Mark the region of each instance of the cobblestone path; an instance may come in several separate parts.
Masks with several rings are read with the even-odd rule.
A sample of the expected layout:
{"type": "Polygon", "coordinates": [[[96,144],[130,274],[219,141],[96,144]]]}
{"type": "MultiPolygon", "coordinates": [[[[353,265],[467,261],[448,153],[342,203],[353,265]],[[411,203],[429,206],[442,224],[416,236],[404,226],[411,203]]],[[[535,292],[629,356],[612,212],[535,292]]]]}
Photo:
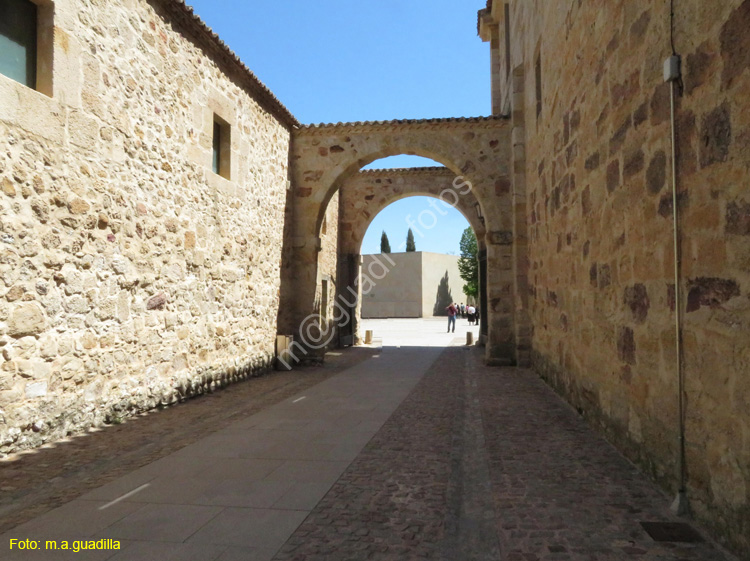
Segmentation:
{"type": "Polygon", "coordinates": [[[277,561],[439,560],[462,561],[498,559],[506,561],[578,560],[727,561],[734,559],[707,543],[654,542],[639,522],[678,522],[668,511],[669,498],[655,488],[609,444],[591,431],[582,419],[529,370],[484,368],[477,351],[453,346],[445,352],[273,559],[277,561]]]}

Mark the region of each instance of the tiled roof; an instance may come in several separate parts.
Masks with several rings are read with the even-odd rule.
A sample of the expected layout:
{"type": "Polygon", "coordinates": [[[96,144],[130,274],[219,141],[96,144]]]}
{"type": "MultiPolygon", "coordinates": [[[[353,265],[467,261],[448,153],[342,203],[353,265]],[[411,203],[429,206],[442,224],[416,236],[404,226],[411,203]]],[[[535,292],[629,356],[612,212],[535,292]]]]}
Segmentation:
{"type": "Polygon", "coordinates": [[[398,168],[363,169],[358,172],[361,174],[384,175],[414,175],[423,174],[427,175],[452,174],[454,173],[448,168],[443,166],[426,166],[422,167],[398,168]]]}
{"type": "Polygon", "coordinates": [[[174,22],[180,23],[198,44],[221,62],[236,70],[238,76],[241,80],[244,87],[254,95],[256,100],[268,111],[289,127],[300,125],[295,117],[220,38],[217,34],[210,29],[184,0],[155,0],[163,7],[174,22]]]}
{"type": "Polygon", "coordinates": [[[485,117],[463,117],[420,119],[408,119],[377,121],[362,121],[343,123],[343,122],[300,125],[298,129],[299,133],[320,131],[323,132],[338,128],[345,129],[387,129],[407,125],[416,128],[428,128],[434,125],[462,125],[467,123],[482,124],[482,123],[489,124],[500,121],[506,121],[508,117],[500,116],[487,116],[485,117]]]}

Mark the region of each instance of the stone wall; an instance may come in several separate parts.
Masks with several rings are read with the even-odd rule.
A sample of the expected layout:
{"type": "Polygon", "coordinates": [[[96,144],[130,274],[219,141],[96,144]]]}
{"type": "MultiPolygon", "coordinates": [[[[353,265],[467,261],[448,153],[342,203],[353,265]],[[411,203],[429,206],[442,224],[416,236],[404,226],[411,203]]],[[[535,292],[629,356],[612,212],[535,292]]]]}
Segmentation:
{"type": "MultiPolygon", "coordinates": [[[[514,125],[523,129],[516,159],[525,162],[526,210],[520,218],[528,227],[529,311],[533,329],[533,361],[539,372],[629,455],[672,492],[676,491],[678,447],[678,379],[675,348],[669,85],[662,81],[662,62],[671,54],[669,1],[600,1],[590,2],[511,2],[510,69],[505,63],[503,3],[496,1],[479,15],[483,26],[498,26],[496,93],[496,107],[512,106],[514,125]]],[[[689,498],[697,516],[732,548],[750,555],[750,234],[750,196],[747,188],[750,129],[750,65],[748,61],[750,0],[706,1],[675,2],[674,43],[683,60],[684,93],[677,101],[678,173],[684,315],[684,368],[686,383],[686,443],[689,498]]]]}
{"type": "Polygon", "coordinates": [[[278,304],[279,274],[292,118],[222,44],[176,2],[56,0],[54,4],[54,40],[53,93],[50,98],[0,75],[0,436],[0,455],[33,446],[164,403],[168,403],[264,370],[273,354],[278,304]],[[229,180],[210,171],[214,113],[231,129],[229,180]]]}
{"type": "Polygon", "coordinates": [[[459,303],[465,299],[462,289],[464,282],[461,278],[458,266],[458,256],[417,251],[385,254],[363,255],[362,274],[372,280],[368,285],[369,291],[362,295],[361,314],[363,318],[427,318],[437,316],[447,316],[445,308],[454,302],[459,303]]]}
{"type": "Polygon", "coordinates": [[[335,317],[334,308],[335,297],[337,290],[337,272],[339,244],[338,236],[339,228],[339,193],[337,192],[331,199],[325,212],[324,219],[321,225],[320,231],[321,249],[319,254],[318,275],[318,293],[315,297],[319,304],[319,313],[327,320],[331,341],[330,346],[335,346],[338,341],[335,322],[330,320],[335,317]]]}

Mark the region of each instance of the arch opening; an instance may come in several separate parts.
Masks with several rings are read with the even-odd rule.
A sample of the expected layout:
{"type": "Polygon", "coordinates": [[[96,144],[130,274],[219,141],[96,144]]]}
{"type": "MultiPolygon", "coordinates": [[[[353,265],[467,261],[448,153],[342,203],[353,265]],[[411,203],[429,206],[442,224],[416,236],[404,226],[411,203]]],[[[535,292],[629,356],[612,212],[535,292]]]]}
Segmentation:
{"type": "Polygon", "coordinates": [[[316,232],[320,232],[323,221],[331,200],[346,182],[350,178],[360,172],[376,172],[381,170],[396,169],[412,170],[433,169],[441,166],[453,174],[452,183],[455,191],[461,195],[470,195],[478,207],[476,214],[481,217],[485,217],[485,206],[478,196],[473,187],[476,183],[470,174],[464,173],[456,163],[438,153],[428,149],[418,148],[405,149],[393,146],[381,146],[378,150],[360,158],[342,169],[332,181],[321,202],[315,227],[316,232]],[[408,157],[412,165],[405,168],[382,168],[378,166],[400,161],[401,157],[408,157]],[[417,162],[431,165],[416,166],[412,164],[417,162]]]}

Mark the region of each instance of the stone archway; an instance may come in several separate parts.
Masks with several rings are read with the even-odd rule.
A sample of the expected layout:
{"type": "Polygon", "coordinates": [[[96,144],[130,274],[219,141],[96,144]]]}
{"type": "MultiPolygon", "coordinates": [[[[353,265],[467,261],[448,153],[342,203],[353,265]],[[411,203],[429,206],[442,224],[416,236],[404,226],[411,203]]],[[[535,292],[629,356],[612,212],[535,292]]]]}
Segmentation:
{"type": "MultiPolygon", "coordinates": [[[[304,126],[294,130],[292,142],[292,205],[293,227],[287,243],[288,256],[282,274],[282,313],[279,317],[279,330],[297,334],[304,347],[306,338],[299,331],[314,308],[320,225],[329,200],[347,180],[372,161],[392,155],[409,154],[430,158],[446,166],[458,180],[457,184],[468,184],[481,208],[485,223],[487,305],[483,306],[487,320],[487,359],[496,363],[516,363],[516,352],[513,313],[513,213],[510,171],[510,126],[505,117],[466,118],[353,123],[304,126]]],[[[339,260],[347,260],[347,256],[339,252],[339,260]]]]}
{"type": "MultiPolygon", "coordinates": [[[[421,195],[443,200],[457,209],[467,220],[476,234],[483,249],[486,230],[484,223],[477,215],[475,205],[479,203],[472,191],[465,192],[454,185],[455,174],[446,167],[424,167],[422,168],[378,169],[361,171],[350,177],[341,185],[339,204],[339,253],[359,253],[360,245],[369,226],[376,215],[392,203],[407,197],[421,195]]],[[[432,207],[435,214],[440,213],[432,207]]]]}
{"type": "MultiPolygon", "coordinates": [[[[429,216],[426,223],[420,215],[413,217],[415,232],[418,236],[419,228],[431,229],[433,220],[439,226],[440,215],[446,213],[437,203],[442,200],[452,206],[463,215],[476,234],[480,251],[484,251],[486,230],[483,218],[478,217],[476,208],[479,204],[473,192],[460,186],[460,182],[455,183],[456,175],[446,167],[420,167],[414,168],[362,170],[345,180],[339,191],[339,264],[337,284],[344,292],[348,286],[354,286],[354,279],[359,277],[359,261],[361,245],[367,230],[377,214],[396,201],[413,196],[430,196],[435,204],[422,211],[429,216]]],[[[358,327],[362,311],[356,305],[347,309],[352,322],[342,330],[341,337],[350,337],[355,341],[359,339],[358,327]]],[[[486,338],[488,328],[485,321],[482,331],[486,338]]],[[[341,302],[348,301],[347,294],[342,293],[341,302]]],[[[481,280],[482,289],[486,284],[486,279],[481,280]]]]}

